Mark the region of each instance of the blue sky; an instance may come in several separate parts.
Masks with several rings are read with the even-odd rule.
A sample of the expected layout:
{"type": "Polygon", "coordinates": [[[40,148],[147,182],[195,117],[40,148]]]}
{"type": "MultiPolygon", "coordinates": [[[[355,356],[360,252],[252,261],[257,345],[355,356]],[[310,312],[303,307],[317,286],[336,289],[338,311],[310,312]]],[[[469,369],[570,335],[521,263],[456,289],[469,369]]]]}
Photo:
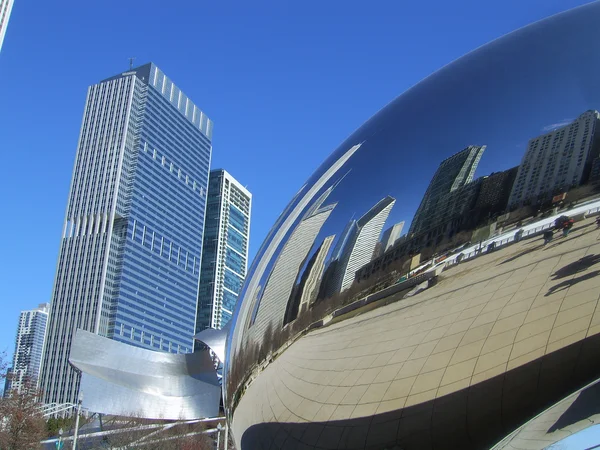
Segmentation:
{"type": "Polygon", "coordinates": [[[246,2],[175,2],[107,0],[103,2],[16,0],[0,59],[0,135],[3,174],[0,178],[4,219],[0,223],[5,258],[0,261],[0,280],[4,289],[0,319],[0,350],[11,352],[19,311],[50,300],[63,219],[87,86],[128,69],[128,57],[136,56],[136,65],[153,60],[215,123],[213,142],[213,168],[224,167],[254,193],[250,255],[254,255],[274,221],[313,170],[347,136],[387,102],[435,70],[476,47],[528,23],[587,2],[583,0],[505,0],[501,2],[424,0],[420,2],[376,1],[368,4],[362,1],[246,2]]]}

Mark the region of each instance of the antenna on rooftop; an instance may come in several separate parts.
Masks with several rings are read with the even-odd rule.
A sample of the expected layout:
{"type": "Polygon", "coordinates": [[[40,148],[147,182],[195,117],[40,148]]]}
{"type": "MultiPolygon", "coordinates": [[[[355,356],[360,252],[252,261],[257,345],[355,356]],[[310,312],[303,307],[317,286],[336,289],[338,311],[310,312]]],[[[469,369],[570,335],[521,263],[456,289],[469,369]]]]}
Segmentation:
{"type": "Polygon", "coordinates": [[[133,68],[133,63],[136,58],[137,57],[130,57],[129,60],[129,70],[132,70],[133,68]]]}

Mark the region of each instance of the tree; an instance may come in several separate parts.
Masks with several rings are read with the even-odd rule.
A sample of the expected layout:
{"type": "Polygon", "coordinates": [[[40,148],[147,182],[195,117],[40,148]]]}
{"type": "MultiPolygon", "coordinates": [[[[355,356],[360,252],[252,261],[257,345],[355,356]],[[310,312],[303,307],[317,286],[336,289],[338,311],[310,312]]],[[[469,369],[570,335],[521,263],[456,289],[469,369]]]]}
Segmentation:
{"type": "MultiPolygon", "coordinates": [[[[107,436],[100,442],[88,442],[80,437],[77,447],[83,450],[97,450],[111,448],[126,450],[140,449],[149,450],[208,450],[214,448],[214,442],[212,437],[202,433],[207,427],[204,422],[175,424],[169,421],[158,421],[132,417],[113,417],[105,420],[103,428],[116,432],[107,436]],[[158,425],[163,424],[165,429],[144,429],[143,425],[158,425]]],[[[215,424],[210,424],[210,428],[214,428],[215,424]]]]}
{"type": "MultiPolygon", "coordinates": [[[[21,392],[13,391],[7,393],[6,397],[0,398],[0,448],[8,450],[29,450],[41,447],[40,442],[45,436],[46,430],[46,424],[41,413],[38,400],[39,394],[33,382],[26,380],[21,392]]],[[[0,356],[0,382],[6,378],[6,356],[3,352],[0,356]]]]}

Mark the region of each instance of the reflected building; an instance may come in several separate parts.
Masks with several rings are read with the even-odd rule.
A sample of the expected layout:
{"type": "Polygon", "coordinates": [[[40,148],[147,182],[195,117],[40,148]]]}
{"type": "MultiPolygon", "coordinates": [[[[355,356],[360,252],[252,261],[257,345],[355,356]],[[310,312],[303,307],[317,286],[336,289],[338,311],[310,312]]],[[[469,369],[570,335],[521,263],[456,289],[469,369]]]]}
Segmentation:
{"type": "Polygon", "coordinates": [[[288,304],[285,316],[284,323],[288,323],[293,320],[300,314],[312,306],[313,302],[317,299],[322,278],[324,273],[326,258],[331,248],[335,235],[327,236],[308,262],[306,267],[302,275],[300,283],[295,288],[288,304]]]}
{"type": "Polygon", "coordinates": [[[227,324],[231,317],[246,274],[248,256],[252,194],[226,171],[221,169],[210,171],[205,222],[198,299],[198,307],[196,325],[196,333],[208,328],[221,329],[227,324]]]}
{"type": "MultiPolygon", "coordinates": [[[[254,323],[262,295],[261,288],[265,273],[283,241],[296,221],[302,214],[306,207],[310,208],[311,202],[317,202],[315,198],[320,191],[344,166],[361,147],[362,142],[351,146],[335,159],[331,165],[310,185],[306,184],[298,191],[268,234],[264,244],[260,248],[246,282],[243,293],[244,297],[251,300],[244,302],[240,309],[237,320],[244,324],[239,328],[233,327],[230,343],[233,352],[237,352],[246,341],[241,330],[248,330],[254,323]]],[[[328,188],[327,192],[332,192],[328,188]]]]}
{"type": "Polygon", "coordinates": [[[331,191],[332,187],[310,208],[289,237],[273,267],[257,305],[257,310],[252,325],[251,332],[256,339],[263,337],[265,332],[269,327],[273,330],[278,330],[282,328],[288,303],[292,295],[299,272],[304,265],[307,257],[322,227],[329,217],[336,205],[321,206],[331,191]]]}
{"type": "Polygon", "coordinates": [[[14,0],[0,0],[0,50],[1,50],[6,33],[7,28],[12,9],[13,8],[14,0]]]}
{"type": "Polygon", "coordinates": [[[420,235],[438,227],[446,228],[450,218],[458,216],[469,209],[468,204],[476,193],[472,184],[475,172],[486,146],[476,146],[472,145],[441,162],[428,187],[414,216],[409,232],[411,236],[420,235]]]}
{"type": "Polygon", "coordinates": [[[505,211],[507,207],[511,191],[518,172],[518,166],[505,171],[493,173],[488,176],[482,177],[480,190],[475,203],[474,208],[480,216],[499,214],[505,211]]]}
{"type": "Polygon", "coordinates": [[[383,252],[389,250],[396,242],[400,237],[405,223],[406,222],[402,221],[396,224],[395,224],[386,230],[384,232],[381,240],[383,252]]]}
{"type": "Polygon", "coordinates": [[[15,343],[15,349],[12,362],[11,372],[7,375],[6,386],[4,394],[6,397],[12,392],[21,393],[24,389],[31,388],[36,388],[38,384],[46,330],[49,308],[49,304],[45,303],[32,310],[22,311],[20,314],[15,343]]]}
{"type": "Polygon", "coordinates": [[[49,318],[40,385],[45,403],[75,402],[78,395],[80,375],[67,363],[72,337],[78,328],[118,341],[150,350],[177,353],[189,353],[193,349],[206,194],[211,154],[212,122],[156,65],[149,63],[94,84],[88,89],[62,236],[49,318]]]}
{"type": "Polygon", "coordinates": [[[396,201],[393,197],[387,196],[375,205],[357,221],[352,221],[346,229],[343,246],[339,251],[339,258],[335,260],[335,265],[327,286],[325,293],[327,297],[347,290],[354,282],[356,271],[369,262],[372,258],[383,227],[396,201]]]}
{"type": "Polygon", "coordinates": [[[509,207],[515,208],[529,202],[533,202],[550,198],[554,195],[575,187],[587,181],[594,159],[598,157],[600,146],[598,131],[600,120],[600,113],[594,109],[582,114],[572,123],[530,140],[523,156],[509,200],[509,207]]]}

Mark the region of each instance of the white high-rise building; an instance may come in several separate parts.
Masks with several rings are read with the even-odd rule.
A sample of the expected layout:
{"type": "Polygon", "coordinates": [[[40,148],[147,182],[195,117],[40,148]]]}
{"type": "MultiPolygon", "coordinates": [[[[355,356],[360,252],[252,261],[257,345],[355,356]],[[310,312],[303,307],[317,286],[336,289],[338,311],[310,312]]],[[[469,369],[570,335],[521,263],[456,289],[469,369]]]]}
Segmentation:
{"type": "Polygon", "coordinates": [[[21,393],[24,388],[36,388],[38,384],[49,308],[49,303],[38,305],[38,308],[21,312],[15,342],[15,347],[9,379],[8,379],[4,395],[7,396],[14,392],[21,393]]]}
{"type": "Polygon", "coordinates": [[[88,90],[65,217],[52,299],[40,382],[44,403],[75,403],[78,397],[80,376],[68,362],[71,343],[77,329],[82,329],[117,341],[151,350],[175,353],[189,353],[193,351],[206,198],[211,154],[212,121],[155,65],[150,63],[116,75],[91,86],[88,90]]]}
{"type": "Polygon", "coordinates": [[[206,212],[204,228],[204,238],[198,300],[196,333],[208,328],[222,329],[231,318],[246,275],[248,259],[252,194],[227,172],[221,169],[217,169],[210,172],[206,212]]]}
{"type": "Polygon", "coordinates": [[[597,131],[600,115],[598,111],[590,110],[582,114],[570,124],[530,140],[518,170],[509,200],[509,206],[518,206],[529,200],[535,200],[541,195],[549,197],[557,190],[565,190],[578,185],[582,182],[585,174],[586,166],[589,170],[591,152],[594,142],[594,136],[597,131]]]}
{"type": "Polygon", "coordinates": [[[14,2],[14,0],[0,0],[0,50],[1,50],[6,33],[6,31],[14,2]]]}

